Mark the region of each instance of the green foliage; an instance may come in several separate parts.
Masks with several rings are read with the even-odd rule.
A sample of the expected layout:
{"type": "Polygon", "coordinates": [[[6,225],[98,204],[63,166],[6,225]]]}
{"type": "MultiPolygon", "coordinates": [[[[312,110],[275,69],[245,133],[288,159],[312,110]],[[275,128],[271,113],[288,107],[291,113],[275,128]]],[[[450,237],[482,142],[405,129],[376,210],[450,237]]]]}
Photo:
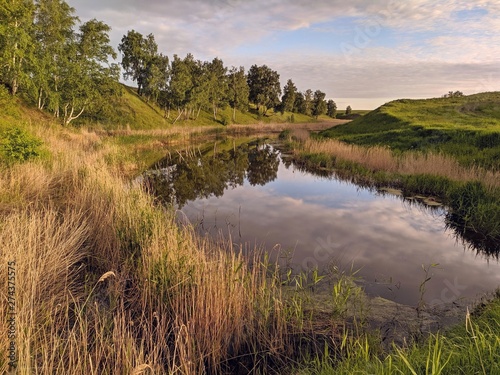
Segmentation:
{"type": "Polygon", "coordinates": [[[149,34],[145,38],[141,33],[131,30],[122,39],[117,49],[122,53],[122,66],[124,70],[124,79],[131,79],[137,83],[138,87],[138,94],[158,98],[160,90],[166,86],[168,66],[168,58],[160,53],[158,53],[158,47],[153,34],[149,34]]]}
{"type": "Polygon", "coordinates": [[[313,97],[313,93],[311,89],[307,89],[304,93],[304,99],[302,108],[299,108],[299,112],[308,115],[312,115],[312,110],[313,102],[312,104],[313,97]]]}
{"type": "Polygon", "coordinates": [[[2,85],[0,85],[0,106],[2,113],[2,117],[8,115],[6,116],[10,116],[14,115],[15,116],[19,114],[18,108],[14,100],[10,94],[9,93],[6,87],[2,85]]]}
{"type": "Polygon", "coordinates": [[[445,98],[462,97],[465,95],[460,91],[458,91],[452,92],[454,91],[450,91],[446,94],[442,96],[445,98]]]}
{"type": "Polygon", "coordinates": [[[3,1],[0,7],[0,82],[8,86],[12,95],[16,95],[19,88],[25,88],[29,78],[26,70],[26,66],[30,59],[33,51],[32,30],[32,26],[34,7],[33,1],[25,0],[17,1],[3,1]]]}
{"type": "Polygon", "coordinates": [[[316,90],[314,94],[312,106],[312,113],[313,115],[316,119],[321,115],[325,114],[327,109],[327,102],[326,104],[325,97],[327,95],[319,90],[316,90]]]}
{"type": "Polygon", "coordinates": [[[206,70],[208,78],[208,86],[207,84],[208,92],[208,99],[212,106],[214,118],[214,120],[217,120],[217,113],[219,109],[227,104],[227,100],[228,84],[226,74],[227,69],[225,68],[222,59],[214,58],[211,62],[206,65],[206,70]]]}
{"type": "Polygon", "coordinates": [[[189,201],[200,197],[221,196],[228,187],[235,187],[243,184],[245,177],[251,185],[263,185],[276,178],[279,161],[277,152],[269,147],[259,149],[258,145],[244,144],[236,148],[232,142],[228,146],[232,146],[229,150],[215,151],[215,145],[207,148],[204,152],[185,153],[185,155],[178,154],[164,159],[158,164],[162,168],[175,166],[171,173],[167,174],[153,172],[145,176],[146,181],[159,201],[167,203],[175,202],[180,208],[189,201]]]}
{"type": "Polygon", "coordinates": [[[62,109],[63,124],[67,125],[79,117],[86,111],[98,109],[102,101],[119,92],[118,79],[119,69],[116,64],[107,65],[108,58],[116,58],[116,54],[109,44],[110,40],[108,34],[110,27],[102,22],[94,19],[83,24],[80,28],[80,33],[76,35],[76,39],[72,49],[68,53],[69,57],[66,67],[66,73],[60,85],[60,102],[62,109]]]}
{"type": "Polygon", "coordinates": [[[259,110],[266,114],[269,108],[273,108],[280,103],[281,89],[279,79],[279,74],[265,65],[260,66],[254,65],[250,69],[247,76],[247,80],[249,88],[249,100],[255,104],[256,104],[259,110]]]}
{"type": "Polygon", "coordinates": [[[230,106],[233,108],[233,112],[232,121],[236,123],[236,110],[238,109],[242,111],[248,110],[249,98],[249,89],[248,84],[246,78],[244,67],[240,66],[239,69],[234,67],[229,71],[228,78],[228,97],[230,106]]]}
{"type": "Polygon", "coordinates": [[[52,112],[55,117],[62,117],[61,112],[64,104],[60,87],[65,84],[67,89],[72,88],[78,77],[75,77],[76,62],[71,60],[75,53],[75,35],[74,28],[78,19],[74,15],[75,9],[69,6],[65,1],[57,0],[39,0],[36,5],[34,28],[34,56],[30,62],[29,71],[31,76],[29,92],[30,97],[39,109],[46,109],[52,112]],[[71,83],[64,80],[69,79],[71,83]]]}
{"type": "MultiPolygon", "coordinates": [[[[176,107],[170,110],[170,114],[167,118],[168,109],[161,108],[152,101],[148,102],[145,98],[138,95],[136,89],[121,85],[122,95],[117,95],[110,97],[105,101],[101,102],[100,112],[94,111],[85,114],[78,120],[77,124],[84,122],[100,125],[109,130],[126,128],[135,129],[154,129],[165,128],[172,125],[179,113],[176,107]]],[[[304,123],[311,122],[313,118],[299,114],[294,114],[287,112],[283,115],[269,111],[268,116],[262,116],[258,119],[258,115],[254,110],[245,111],[228,107],[219,110],[219,121],[214,121],[212,111],[201,110],[197,117],[181,121],[184,126],[216,126],[221,124],[221,117],[227,118],[231,122],[234,114],[238,125],[253,124],[259,121],[263,123],[282,123],[289,122],[292,117],[296,123],[304,123]]]]}
{"type": "Polygon", "coordinates": [[[282,105],[284,111],[294,111],[295,107],[295,102],[297,93],[297,89],[295,85],[291,79],[289,79],[283,89],[282,105]]]}
{"type": "Polygon", "coordinates": [[[41,146],[42,142],[25,131],[17,127],[15,127],[3,133],[0,139],[0,149],[5,160],[9,164],[26,161],[40,156],[40,151],[39,146],[41,146]]]}
{"type": "Polygon", "coordinates": [[[327,103],[327,115],[332,118],[335,118],[337,113],[337,107],[336,103],[332,100],[330,98],[327,103]]]}
{"type": "MultiPolygon", "coordinates": [[[[23,1],[10,2],[19,6],[23,4],[17,13],[7,9],[14,18],[12,22],[23,29],[11,34],[16,36],[13,46],[9,47],[9,43],[0,41],[0,53],[8,53],[10,61],[16,65],[8,68],[10,76],[6,83],[14,95],[18,87],[22,90],[23,96],[41,109],[50,111],[54,116],[61,119],[64,124],[68,124],[85,112],[99,111],[102,107],[99,103],[105,100],[107,96],[116,94],[118,86],[118,66],[108,63],[108,57],[117,57],[109,44],[109,26],[95,19],[82,24],[78,33],[75,29],[78,19],[74,14],[75,10],[62,0],[40,0],[35,3],[23,1]],[[22,23],[20,17],[22,13],[22,23]]],[[[8,66],[0,63],[4,67],[8,66]]]]}
{"type": "MultiPolygon", "coordinates": [[[[121,119],[120,88],[118,84],[119,66],[109,62],[110,58],[116,58],[116,54],[109,44],[109,26],[100,21],[93,19],[83,24],[77,29],[79,19],[75,15],[75,10],[65,0],[17,0],[0,6],[0,83],[14,94],[20,89],[23,95],[41,110],[49,111],[65,125],[90,121],[108,124],[118,119],[118,126],[129,122],[121,119]]],[[[288,80],[282,106],[280,101],[281,91],[278,73],[266,66],[252,66],[247,76],[243,67],[237,69],[233,67],[229,73],[221,60],[217,57],[210,62],[197,61],[190,53],[183,60],[174,55],[171,65],[168,57],[160,53],[153,34],[145,36],[131,29],[122,39],[118,48],[122,55],[121,64],[124,70],[124,78],[137,82],[139,95],[144,96],[151,107],[159,106],[167,119],[188,121],[197,120],[202,112],[212,109],[214,121],[218,121],[218,115],[229,104],[232,109],[232,123],[249,123],[249,118],[236,120],[237,110],[245,114],[249,109],[249,98],[256,105],[258,114],[252,117],[262,122],[275,121],[293,121],[286,113],[295,111],[310,117],[313,112],[313,99],[311,89],[300,96],[292,80],[288,80]]],[[[318,101],[315,112],[316,118],[324,113],[323,103],[318,101]]]]}
{"type": "Polygon", "coordinates": [[[171,66],[171,78],[169,86],[169,95],[172,105],[176,107],[176,108],[183,107],[189,102],[189,92],[192,90],[193,84],[191,77],[191,72],[189,68],[190,62],[192,59],[192,55],[187,55],[184,60],[174,54],[171,66]]]}

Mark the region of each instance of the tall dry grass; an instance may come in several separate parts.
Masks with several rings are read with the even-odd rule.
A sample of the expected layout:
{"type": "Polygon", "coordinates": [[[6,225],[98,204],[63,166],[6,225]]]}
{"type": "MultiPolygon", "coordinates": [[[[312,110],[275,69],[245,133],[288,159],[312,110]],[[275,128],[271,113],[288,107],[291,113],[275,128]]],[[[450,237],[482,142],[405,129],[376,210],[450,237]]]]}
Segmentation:
{"type": "MultiPolygon", "coordinates": [[[[248,260],[238,249],[228,249],[196,237],[190,228],[177,226],[172,212],[156,206],[152,198],[140,188],[122,179],[115,167],[106,163],[108,154],[120,151],[105,145],[96,133],[83,131],[75,132],[48,129],[40,133],[52,154],[48,160],[17,165],[0,171],[0,274],[6,275],[8,261],[16,261],[16,347],[18,359],[17,374],[192,374],[229,372],[235,369],[248,373],[271,362],[276,366],[283,361],[292,349],[278,278],[274,267],[264,263],[258,255],[248,260]]],[[[8,348],[6,316],[7,304],[3,302],[0,306],[0,347],[8,348]]],[[[4,302],[7,298],[7,281],[4,276],[1,283],[0,296],[4,302]]],[[[0,373],[7,372],[8,365],[3,354],[0,363],[0,373]]]]}
{"type": "Polygon", "coordinates": [[[454,159],[445,155],[430,153],[425,154],[414,152],[407,152],[401,155],[395,155],[389,148],[377,146],[369,147],[369,148],[345,143],[334,139],[324,140],[318,140],[308,139],[303,142],[304,147],[304,151],[311,153],[320,153],[330,155],[345,160],[358,163],[372,170],[376,171],[381,170],[395,173],[408,174],[428,174],[447,177],[452,180],[459,181],[471,181],[475,180],[482,181],[488,188],[496,188],[500,187],[500,173],[486,170],[476,167],[465,167],[461,165],[454,159]]]}

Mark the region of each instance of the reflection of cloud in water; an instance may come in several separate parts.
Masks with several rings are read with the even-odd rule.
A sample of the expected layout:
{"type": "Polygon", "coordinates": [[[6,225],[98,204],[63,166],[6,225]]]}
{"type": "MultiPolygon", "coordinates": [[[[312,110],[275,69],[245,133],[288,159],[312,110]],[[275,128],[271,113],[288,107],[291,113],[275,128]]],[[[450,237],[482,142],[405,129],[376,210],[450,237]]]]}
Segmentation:
{"type": "Polygon", "coordinates": [[[463,249],[445,229],[442,214],[434,214],[427,210],[409,206],[396,197],[371,194],[366,190],[329,180],[313,178],[297,171],[292,178],[288,169],[286,183],[282,177],[284,168],[280,168],[279,179],[263,187],[252,187],[246,184],[235,189],[227,190],[222,197],[197,200],[186,205],[183,210],[193,221],[199,221],[201,214],[204,229],[231,231],[233,241],[238,239],[241,232],[241,243],[264,244],[268,250],[279,243],[283,249],[294,250],[293,261],[300,265],[306,260],[319,258],[317,264],[325,266],[324,255],[326,251],[334,259],[353,260],[355,269],[362,268],[359,274],[365,281],[367,291],[410,304],[416,304],[418,297],[418,287],[424,276],[421,266],[439,262],[440,267],[431,271],[432,279],[427,284],[426,300],[441,299],[444,290],[456,281],[463,286],[455,296],[473,296],[483,291],[493,291],[500,283],[499,264],[495,262],[488,263],[471,252],[463,249]],[[322,249],[326,244],[330,244],[328,249],[322,249]]]}

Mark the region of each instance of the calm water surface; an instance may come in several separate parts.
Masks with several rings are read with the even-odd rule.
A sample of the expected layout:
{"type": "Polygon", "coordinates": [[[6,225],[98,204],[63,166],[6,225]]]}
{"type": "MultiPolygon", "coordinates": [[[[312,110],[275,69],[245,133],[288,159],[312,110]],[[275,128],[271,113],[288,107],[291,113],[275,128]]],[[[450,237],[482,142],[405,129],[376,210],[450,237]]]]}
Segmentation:
{"type": "Polygon", "coordinates": [[[223,155],[215,157],[213,153],[182,166],[180,160],[166,162],[160,172],[152,174],[149,182],[158,196],[177,205],[180,219],[194,224],[201,233],[212,236],[224,235],[237,244],[247,248],[262,247],[277,255],[280,248],[281,262],[292,262],[294,270],[324,269],[333,264],[344,269],[359,270],[358,275],[367,293],[372,296],[381,296],[400,303],[416,305],[419,299],[419,286],[425,277],[421,265],[440,264],[430,270],[431,279],[426,285],[425,301],[431,304],[449,302],[461,298],[475,298],[486,292],[494,291],[500,284],[500,267],[496,259],[486,257],[465,245],[446,224],[446,211],[442,208],[432,208],[331,177],[320,177],[300,170],[289,163],[284,163],[281,155],[273,147],[252,146],[226,151],[223,155]],[[177,166],[166,167],[169,163],[177,166]]]}

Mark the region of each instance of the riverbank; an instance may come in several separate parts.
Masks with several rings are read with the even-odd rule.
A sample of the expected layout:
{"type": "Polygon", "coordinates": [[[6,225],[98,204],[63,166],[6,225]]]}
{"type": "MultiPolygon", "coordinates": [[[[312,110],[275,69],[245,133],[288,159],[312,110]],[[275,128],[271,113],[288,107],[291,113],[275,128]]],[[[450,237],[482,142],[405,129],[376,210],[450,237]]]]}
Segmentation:
{"type": "MultiPolygon", "coordinates": [[[[191,227],[180,227],[174,222],[172,210],[158,206],[153,197],[127,178],[148,165],[140,157],[165,152],[166,145],[154,134],[112,134],[84,129],[62,128],[40,113],[27,112],[10,115],[1,119],[12,131],[5,133],[2,143],[8,146],[0,170],[0,235],[2,243],[0,272],[13,274],[13,305],[0,304],[0,348],[12,348],[12,361],[0,358],[0,372],[7,373],[13,363],[22,371],[44,374],[91,373],[210,373],[287,372],[291,363],[301,363],[306,354],[324,349],[312,344],[315,331],[309,326],[299,300],[284,298],[282,287],[282,275],[258,248],[246,258],[232,249],[229,241],[219,244],[197,237],[191,227]],[[11,306],[15,307],[15,327],[7,324],[11,306]]],[[[324,341],[333,344],[341,340],[340,319],[333,319],[324,341]]],[[[1,295],[7,301],[8,283],[5,277],[1,295]]]]}
{"type": "Polygon", "coordinates": [[[317,132],[349,122],[349,120],[330,119],[326,121],[293,123],[278,123],[268,124],[258,123],[250,125],[204,126],[175,126],[164,129],[149,129],[134,130],[130,129],[106,130],[99,128],[89,131],[94,132],[102,139],[104,143],[121,149],[112,162],[119,166],[120,171],[126,178],[132,178],[149,168],[157,161],[162,158],[173,148],[180,149],[189,147],[193,144],[198,144],[214,140],[219,140],[225,137],[241,137],[245,136],[262,137],[271,135],[275,136],[288,129],[307,135],[312,131],[317,132]]]}
{"type": "MultiPolygon", "coordinates": [[[[62,128],[39,114],[24,118],[15,114],[1,117],[2,124],[21,129],[3,140],[14,146],[0,169],[0,239],[2,243],[0,272],[6,274],[14,268],[15,304],[0,304],[0,348],[11,348],[20,370],[42,374],[93,373],[296,373],[303,363],[314,359],[336,370],[350,365],[352,369],[361,368],[365,357],[375,360],[384,355],[376,337],[346,330],[341,316],[329,314],[327,326],[316,327],[307,315],[302,292],[285,295],[283,288],[283,274],[258,251],[248,259],[233,251],[231,243],[216,244],[194,235],[191,228],[176,225],[171,211],[162,207],[140,187],[130,183],[129,176],[148,165],[139,157],[164,151],[166,145],[153,136],[141,139],[144,134],[132,134],[130,139],[86,129],[62,128]],[[8,334],[13,326],[7,323],[11,305],[15,307],[14,337],[8,334]]],[[[9,363],[4,355],[0,360],[0,372],[8,372],[9,363]]],[[[8,281],[5,277],[1,296],[8,301],[8,281]]],[[[340,298],[334,307],[343,310],[340,298]]],[[[290,285],[298,285],[296,279],[290,281],[290,285]]],[[[342,281],[337,288],[349,285],[342,281]]]]}

